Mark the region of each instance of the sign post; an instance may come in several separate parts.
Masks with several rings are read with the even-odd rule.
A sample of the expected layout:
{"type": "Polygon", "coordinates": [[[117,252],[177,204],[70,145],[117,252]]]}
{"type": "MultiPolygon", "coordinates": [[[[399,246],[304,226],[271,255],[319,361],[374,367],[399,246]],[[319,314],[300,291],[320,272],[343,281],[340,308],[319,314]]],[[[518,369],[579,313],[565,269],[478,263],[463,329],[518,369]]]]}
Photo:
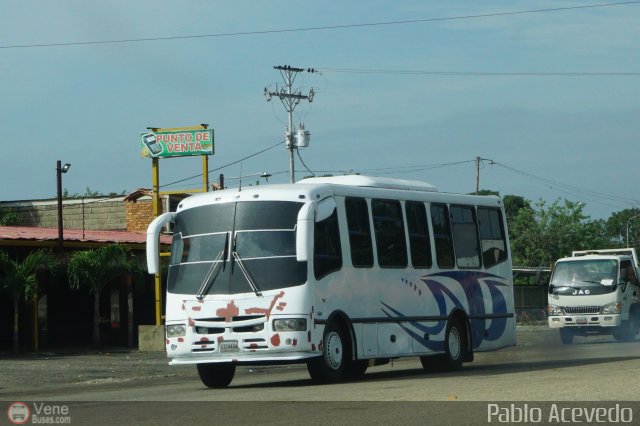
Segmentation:
{"type": "MultiPolygon", "coordinates": [[[[208,173],[208,156],[214,154],[214,130],[208,128],[208,124],[202,124],[198,126],[175,128],[148,128],[149,132],[140,132],[140,157],[150,157],[152,161],[152,175],[153,195],[152,206],[153,216],[157,217],[161,212],[160,198],[159,159],[164,158],[180,157],[202,155],[203,184],[201,192],[207,192],[209,184],[208,173]]],[[[155,276],[155,313],[156,325],[162,325],[162,295],[161,274],[159,269],[155,276]]]]}

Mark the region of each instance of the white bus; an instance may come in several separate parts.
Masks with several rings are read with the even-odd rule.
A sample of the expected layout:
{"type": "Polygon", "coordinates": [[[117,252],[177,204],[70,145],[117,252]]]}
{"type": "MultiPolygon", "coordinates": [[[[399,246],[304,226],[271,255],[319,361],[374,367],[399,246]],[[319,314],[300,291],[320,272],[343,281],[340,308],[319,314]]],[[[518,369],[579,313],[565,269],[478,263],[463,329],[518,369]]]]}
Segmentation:
{"type": "Polygon", "coordinates": [[[425,369],[439,368],[453,370],[472,360],[474,353],[516,345],[511,260],[503,207],[501,198],[440,193],[432,186],[422,182],[355,176],[304,179],[296,184],[255,186],[238,190],[225,190],[191,196],[180,203],[175,213],[163,213],[148,226],[147,259],[150,274],[158,271],[158,235],[167,223],[173,222],[173,240],[167,280],[166,309],[166,349],[171,365],[196,364],[201,381],[208,387],[226,387],[231,382],[237,365],[305,362],[314,381],[333,382],[362,375],[368,366],[381,364],[398,357],[419,357],[425,369]]]}

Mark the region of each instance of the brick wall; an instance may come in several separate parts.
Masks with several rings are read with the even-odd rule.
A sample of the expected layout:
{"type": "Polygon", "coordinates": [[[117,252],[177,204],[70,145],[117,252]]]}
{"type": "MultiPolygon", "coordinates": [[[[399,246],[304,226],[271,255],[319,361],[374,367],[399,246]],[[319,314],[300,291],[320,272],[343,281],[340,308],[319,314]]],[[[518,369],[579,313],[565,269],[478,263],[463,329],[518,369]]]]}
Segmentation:
{"type": "Polygon", "coordinates": [[[152,200],[138,199],[140,200],[126,202],[126,215],[127,231],[134,232],[146,232],[147,227],[153,218],[152,200]]]}

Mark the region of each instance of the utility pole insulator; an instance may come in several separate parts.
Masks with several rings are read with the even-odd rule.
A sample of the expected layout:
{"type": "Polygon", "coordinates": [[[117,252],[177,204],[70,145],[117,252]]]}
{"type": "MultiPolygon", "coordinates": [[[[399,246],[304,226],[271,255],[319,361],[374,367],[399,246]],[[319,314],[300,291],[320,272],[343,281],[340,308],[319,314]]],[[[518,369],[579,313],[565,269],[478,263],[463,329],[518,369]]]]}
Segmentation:
{"type": "MultiPolygon", "coordinates": [[[[285,148],[289,150],[290,158],[290,182],[295,183],[294,149],[305,147],[309,145],[310,134],[301,124],[297,131],[293,123],[293,112],[295,108],[302,100],[306,100],[311,103],[315,94],[312,87],[307,95],[304,95],[299,91],[295,93],[292,90],[293,84],[298,73],[305,71],[305,68],[298,68],[286,65],[273,67],[279,71],[286,85],[279,90],[276,84],[276,91],[269,91],[265,86],[264,94],[268,102],[274,97],[279,98],[289,115],[288,126],[285,131],[285,148]]],[[[307,72],[315,72],[314,68],[307,68],[307,72]]]]}

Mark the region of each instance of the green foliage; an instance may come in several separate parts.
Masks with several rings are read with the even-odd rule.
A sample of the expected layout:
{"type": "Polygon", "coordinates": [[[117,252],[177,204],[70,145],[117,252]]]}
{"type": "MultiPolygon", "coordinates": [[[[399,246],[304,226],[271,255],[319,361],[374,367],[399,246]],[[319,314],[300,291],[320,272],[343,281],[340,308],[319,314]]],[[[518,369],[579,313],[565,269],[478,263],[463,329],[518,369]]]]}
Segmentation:
{"type": "Polygon", "coordinates": [[[83,250],[72,253],[68,261],[67,270],[71,287],[76,289],[85,286],[94,297],[93,343],[95,347],[100,346],[100,329],[99,296],[105,286],[118,277],[128,272],[138,270],[138,262],[135,262],[127,249],[117,243],[94,250],[83,250]]]}
{"type": "Polygon", "coordinates": [[[0,208],[0,226],[15,226],[20,225],[20,218],[18,214],[11,210],[7,208],[0,208]]]}
{"type": "Polygon", "coordinates": [[[38,272],[44,270],[50,270],[54,268],[55,262],[53,258],[43,250],[31,252],[24,260],[20,261],[11,258],[6,251],[0,250],[0,288],[7,293],[14,301],[18,301],[23,297],[30,302],[38,298],[39,288],[37,276],[38,272]]]}
{"type": "Polygon", "coordinates": [[[76,289],[82,286],[86,286],[92,294],[99,294],[106,285],[119,276],[133,269],[134,265],[127,249],[118,244],[113,244],[94,250],[83,250],[72,253],[69,259],[67,267],[71,287],[76,289]]]}
{"type": "Polygon", "coordinates": [[[0,250],[0,290],[5,291],[9,295],[13,302],[13,351],[18,353],[19,347],[19,314],[18,310],[20,300],[23,298],[28,301],[32,302],[38,299],[39,291],[38,273],[43,270],[53,268],[55,261],[43,250],[31,252],[24,260],[20,261],[11,258],[6,251],[0,250]]]}
{"type": "Polygon", "coordinates": [[[106,196],[98,191],[92,190],[88,187],[87,187],[84,194],[76,193],[72,194],[65,188],[62,195],[65,199],[95,198],[104,197],[115,197],[121,195],[126,195],[126,189],[119,193],[113,192],[109,192],[106,196]]]}
{"type": "Polygon", "coordinates": [[[601,221],[589,221],[587,216],[583,213],[584,204],[565,200],[561,203],[557,200],[547,207],[544,201],[540,201],[530,208],[521,207],[513,217],[509,225],[513,264],[521,266],[549,266],[559,258],[570,255],[573,250],[596,249],[612,247],[612,243],[606,234],[605,223],[601,221]]]}

